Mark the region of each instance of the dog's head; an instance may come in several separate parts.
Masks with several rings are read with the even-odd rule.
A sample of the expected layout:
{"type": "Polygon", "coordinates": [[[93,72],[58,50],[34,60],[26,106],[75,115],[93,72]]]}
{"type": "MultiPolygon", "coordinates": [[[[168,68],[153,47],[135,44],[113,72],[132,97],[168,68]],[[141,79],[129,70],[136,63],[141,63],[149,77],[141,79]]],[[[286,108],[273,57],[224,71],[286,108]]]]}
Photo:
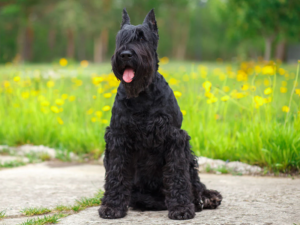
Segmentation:
{"type": "Polygon", "coordinates": [[[150,85],[158,68],[158,59],[156,51],[159,39],[157,25],[153,8],[146,16],[142,24],[135,26],[130,24],[130,19],[125,8],[123,10],[123,18],[120,31],[118,33],[116,39],[116,48],[111,60],[112,64],[112,69],[116,77],[121,81],[125,88],[126,94],[128,98],[136,97],[146,88],[150,85]]]}

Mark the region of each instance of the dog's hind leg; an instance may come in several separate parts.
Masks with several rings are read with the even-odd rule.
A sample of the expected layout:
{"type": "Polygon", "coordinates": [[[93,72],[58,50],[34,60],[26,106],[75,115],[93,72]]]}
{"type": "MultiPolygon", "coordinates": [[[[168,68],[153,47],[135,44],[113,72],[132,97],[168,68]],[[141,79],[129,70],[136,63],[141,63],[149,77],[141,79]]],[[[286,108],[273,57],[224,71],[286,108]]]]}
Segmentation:
{"type": "Polygon", "coordinates": [[[197,212],[202,211],[203,207],[205,209],[214,209],[216,208],[221,204],[222,198],[221,194],[217,191],[213,190],[208,190],[205,185],[201,182],[198,173],[198,164],[196,159],[194,155],[193,155],[189,145],[187,143],[186,147],[190,148],[185,150],[190,152],[189,162],[190,160],[190,174],[193,191],[194,198],[193,202],[195,205],[195,209],[197,212]]]}

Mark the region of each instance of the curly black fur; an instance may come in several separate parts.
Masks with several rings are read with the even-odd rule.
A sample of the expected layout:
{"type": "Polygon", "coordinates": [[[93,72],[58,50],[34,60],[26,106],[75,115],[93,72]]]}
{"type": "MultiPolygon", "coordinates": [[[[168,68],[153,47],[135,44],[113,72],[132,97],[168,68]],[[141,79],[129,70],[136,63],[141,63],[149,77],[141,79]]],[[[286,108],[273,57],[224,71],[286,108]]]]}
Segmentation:
{"type": "Polygon", "coordinates": [[[190,136],[181,128],[182,120],[182,115],[173,92],[161,74],[158,73],[158,59],[156,51],[158,42],[158,32],[154,13],[152,9],[146,17],[143,24],[136,26],[130,25],[130,19],[124,8],[121,29],[118,33],[116,41],[116,51],[112,58],[112,65],[115,76],[121,80],[112,111],[111,121],[105,135],[106,146],[104,163],[106,170],[105,192],[99,212],[100,217],[109,219],[125,217],[129,206],[135,209],[148,210],[169,210],[169,219],[190,219],[194,217],[196,211],[200,211],[204,208],[215,208],[221,204],[222,196],[216,191],[206,189],[205,185],[200,182],[197,169],[197,162],[189,144],[190,136]],[[136,73],[131,83],[126,83],[121,76],[127,67],[133,68],[136,73]],[[120,53],[125,50],[130,50],[133,54],[131,59],[126,61],[120,57],[120,53]]]}

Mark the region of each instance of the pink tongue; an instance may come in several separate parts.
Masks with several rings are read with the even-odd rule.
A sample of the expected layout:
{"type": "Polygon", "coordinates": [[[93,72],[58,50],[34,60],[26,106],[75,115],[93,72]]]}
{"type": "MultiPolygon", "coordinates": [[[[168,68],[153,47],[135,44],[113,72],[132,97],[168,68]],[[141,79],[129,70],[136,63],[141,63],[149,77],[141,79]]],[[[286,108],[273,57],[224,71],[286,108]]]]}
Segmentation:
{"type": "Polygon", "coordinates": [[[130,83],[132,80],[134,76],[134,70],[132,68],[129,68],[125,69],[125,70],[123,74],[123,79],[126,83],[130,83]]]}

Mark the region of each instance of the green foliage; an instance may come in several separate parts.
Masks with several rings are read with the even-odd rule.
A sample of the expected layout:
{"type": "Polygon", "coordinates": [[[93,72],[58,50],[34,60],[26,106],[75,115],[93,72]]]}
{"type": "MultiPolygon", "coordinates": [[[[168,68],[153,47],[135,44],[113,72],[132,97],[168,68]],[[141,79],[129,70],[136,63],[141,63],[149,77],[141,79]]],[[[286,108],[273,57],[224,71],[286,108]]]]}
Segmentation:
{"type": "Polygon", "coordinates": [[[26,165],[26,163],[22,161],[14,160],[13,161],[1,162],[0,163],[0,168],[12,168],[26,165]]]}
{"type": "Polygon", "coordinates": [[[60,214],[49,215],[51,216],[46,216],[39,218],[29,219],[25,222],[24,222],[19,225],[38,225],[51,224],[55,224],[59,222],[59,218],[60,219],[67,216],[67,214],[66,214],[58,213],[60,214]]]}
{"type": "Polygon", "coordinates": [[[6,214],[6,211],[4,210],[2,211],[0,211],[0,220],[4,218],[5,218],[6,214]]]}

